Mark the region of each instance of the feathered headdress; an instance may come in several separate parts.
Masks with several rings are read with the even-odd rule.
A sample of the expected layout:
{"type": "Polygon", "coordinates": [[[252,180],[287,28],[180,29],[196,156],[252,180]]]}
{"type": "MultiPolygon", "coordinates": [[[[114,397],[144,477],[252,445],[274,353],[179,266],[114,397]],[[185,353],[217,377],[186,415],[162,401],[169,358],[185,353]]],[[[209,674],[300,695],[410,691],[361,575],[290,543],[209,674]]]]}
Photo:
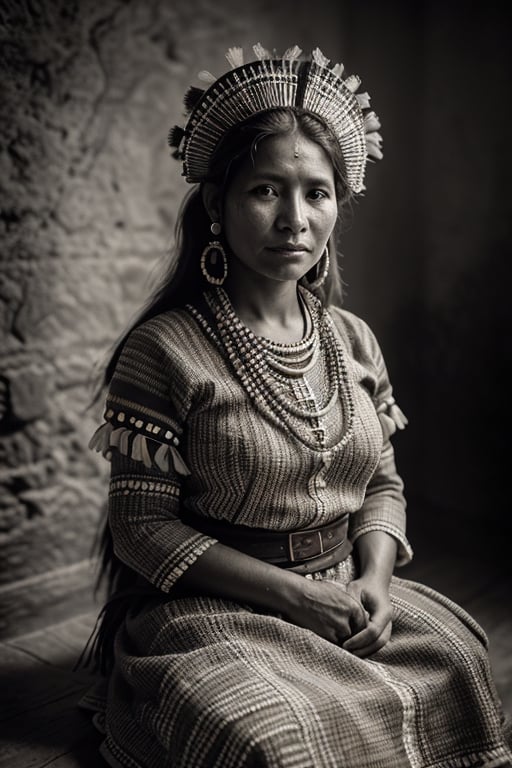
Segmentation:
{"type": "Polygon", "coordinates": [[[183,174],[188,182],[195,183],[206,179],[211,156],[226,131],[257,113],[278,107],[298,107],[317,115],[329,126],[339,142],[346,168],[348,186],[353,194],[364,190],[364,177],[367,157],[382,158],[379,120],[370,108],[370,99],[368,93],[356,93],[360,85],[359,77],[352,75],[343,79],[343,64],[329,66],[330,62],[317,47],[309,60],[301,60],[302,50],[297,46],[290,47],[280,58],[257,43],[253,48],[257,60],[245,64],[242,48],[229,48],[226,57],[232,69],[217,79],[208,72],[199,72],[199,78],[210,86],[206,90],[192,86],[186,93],[184,101],[188,120],[185,127],[174,126],[169,133],[169,144],[174,150],[174,156],[183,161],[183,174]]]}

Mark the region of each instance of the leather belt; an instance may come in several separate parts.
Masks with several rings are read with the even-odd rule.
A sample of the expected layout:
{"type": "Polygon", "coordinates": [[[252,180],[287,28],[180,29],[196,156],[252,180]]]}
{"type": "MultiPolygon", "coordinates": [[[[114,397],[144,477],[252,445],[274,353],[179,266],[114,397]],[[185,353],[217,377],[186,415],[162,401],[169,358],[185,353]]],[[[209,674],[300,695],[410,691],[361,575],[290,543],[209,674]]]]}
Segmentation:
{"type": "Polygon", "coordinates": [[[216,538],[219,542],[257,558],[284,568],[298,572],[305,573],[324,569],[344,560],[352,550],[352,546],[347,536],[349,515],[347,514],[324,526],[289,532],[279,532],[239,525],[187,513],[182,516],[183,522],[190,525],[201,532],[216,538]]]}

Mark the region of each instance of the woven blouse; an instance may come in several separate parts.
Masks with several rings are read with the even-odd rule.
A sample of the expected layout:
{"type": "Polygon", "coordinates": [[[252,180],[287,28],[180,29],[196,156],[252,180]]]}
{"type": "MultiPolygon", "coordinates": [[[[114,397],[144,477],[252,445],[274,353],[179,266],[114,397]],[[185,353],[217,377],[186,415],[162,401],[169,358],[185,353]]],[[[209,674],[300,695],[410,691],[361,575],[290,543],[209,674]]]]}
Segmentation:
{"type": "Polygon", "coordinates": [[[389,434],[400,424],[381,350],[369,326],[350,312],[331,307],[330,313],[343,350],[354,407],[353,437],[343,444],[344,415],[341,403],[326,425],[325,447],[316,447],[308,434],[293,433],[273,412],[251,401],[229,360],[193,314],[186,309],[165,312],[137,327],[128,337],[116,368],[107,399],[105,421],[93,442],[112,462],[109,502],[109,518],[117,556],[162,591],[168,592],[187,568],[217,540],[194,529],[181,520],[184,511],[230,523],[285,532],[324,525],[346,513],[350,514],[349,536],[352,542],[369,531],[380,530],[391,534],[398,542],[398,565],[407,563],[413,555],[405,534],[405,506],[402,481],[397,473],[389,434]]]}
{"type": "MultiPolygon", "coordinates": [[[[105,421],[91,441],[112,460],[109,513],[115,552],[123,562],[159,589],[122,593],[106,605],[107,633],[121,615],[115,638],[115,660],[109,679],[85,697],[81,705],[95,711],[95,722],[106,734],[100,750],[110,766],[132,768],[162,766],[303,768],[428,766],[442,768],[511,766],[500,720],[500,707],[489,663],[485,633],[464,610],[430,588],[392,575],[389,593],[394,618],[392,638],[377,652],[364,659],[279,615],[230,600],[172,589],[186,569],[216,541],[183,522],[196,516],[282,532],[318,526],[348,513],[351,541],[372,530],[385,531],[398,541],[398,563],[407,563],[412,554],[405,535],[405,505],[389,436],[406,422],[394,400],[379,346],[366,324],[348,312],[333,308],[314,326],[321,339],[307,375],[284,375],[272,362],[297,357],[297,344],[286,359],[280,344],[275,358],[257,358],[263,341],[253,338],[248,348],[251,378],[242,367],[243,331],[234,321],[229,305],[223,313],[208,314],[208,301],[191,308],[163,313],[133,330],[124,346],[108,393],[105,421]],[[237,341],[236,351],[222,332],[227,329],[237,341]]],[[[351,555],[336,565],[304,576],[344,588],[357,574],[351,555]]]]}

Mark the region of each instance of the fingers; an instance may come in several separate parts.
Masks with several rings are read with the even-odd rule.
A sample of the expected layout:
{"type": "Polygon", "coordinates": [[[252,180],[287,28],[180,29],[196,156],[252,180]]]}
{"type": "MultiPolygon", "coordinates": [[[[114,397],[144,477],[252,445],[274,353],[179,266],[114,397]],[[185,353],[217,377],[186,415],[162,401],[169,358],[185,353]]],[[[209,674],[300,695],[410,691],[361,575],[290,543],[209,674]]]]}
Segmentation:
{"type": "Polygon", "coordinates": [[[341,645],[353,635],[349,622],[347,621],[340,620],[337,627],[334,631],[335,640],[334,641],[337,645],[341,645]]]}
{"type": "Polygon", "coordinates": [[[384,626],[379,622],[370,621],[369,625],[362,631],[345,641],[342,645],[344,649],[359,657],[364,657],[374,653],[385,645],[391,637],[392,625],[391,619],[384,626]]]}
{"type": "Polygon", "coordinates": [[[349,600],[349,634],[353,635],[363,630],[367,626],[369,615],[362,605],[358,598],[347,592],[345,593],[349,600]]]}
{"type": "Polygon", "coordinates": [[[331,618],[324,626],[324,636],[331,640],[334,634],[334,642],[339,645],[354,635],[360,633],[367,626],[369,619],[369,615],[360,603],[354,598],[346,593],[342,593],[343,601],[331,618]]]}
{"type": "Polygon", "coordinates": [[[325,638],[340,645],[352,636],[361,632],[368,624],[368,614],[358,598],[346,591],[337,584],[327,582],[307,581],[304,595],[305,599],[296,613],[290,612],[288,616],[289,620],[313,631],[325,638]]]}
{"type": "Polygon", "coordinates": [[[352,654],[360,658],[365,658],[375,653],[387,644],[391,637],[392,631],[392,624],[390,622],[379,637],[372,643],[360,649],[352,651],[352,654]]]}
{"type": "Polygon", "coordinates": [[[354,635],[360,633],[368,625],[369,615],[359,602],[349,596],[348,607],[348,611],[346,615],[337,617],[336,628],[335,632],[336,638],[336,643],[340,645],[354,635]]]}
{"type": "Polygon", "coordinates": [[[382,606],[374,612],[367,626],[359,632],[356,633],[343,644],[344,649],[354,653],[363,653],[366,655],[372,651],[369,649],[375,649],[381,640],[383,640],[381,647],[389,638],[391,634],[391,630],[392,610],[390,604],[382,606]]]}
{"type": "Polygon", "coordinates": [[[356,627],[354,624],[352,634],[354,634],[361,629],[364,629],[368,624],[370,620],[370,614],[366,609],[363,603],[362,596],[362,591],[361,587],[352,582],[347,585],[346,592],[347,594],[356,600],[357,603],[362,607],[364,623],[361,627],[356,627]]]}

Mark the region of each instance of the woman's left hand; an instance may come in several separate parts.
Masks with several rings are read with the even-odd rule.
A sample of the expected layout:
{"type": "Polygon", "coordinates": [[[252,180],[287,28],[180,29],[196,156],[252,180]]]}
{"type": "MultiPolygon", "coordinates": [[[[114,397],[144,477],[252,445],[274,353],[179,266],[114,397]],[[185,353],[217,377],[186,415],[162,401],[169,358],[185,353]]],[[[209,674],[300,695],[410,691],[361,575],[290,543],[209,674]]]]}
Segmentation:
{"type": "Polygon", "coordinates": [[[388,585],[374,578],[367,578],[363,576],[347,584],[347,592],[362,604],[369,615],[369,621],[366,627],[343,643],[341,647],[359,657],[366,657],[376,652],[388,642],[391,636],[392,624],[392,609],[388,585]]]}

